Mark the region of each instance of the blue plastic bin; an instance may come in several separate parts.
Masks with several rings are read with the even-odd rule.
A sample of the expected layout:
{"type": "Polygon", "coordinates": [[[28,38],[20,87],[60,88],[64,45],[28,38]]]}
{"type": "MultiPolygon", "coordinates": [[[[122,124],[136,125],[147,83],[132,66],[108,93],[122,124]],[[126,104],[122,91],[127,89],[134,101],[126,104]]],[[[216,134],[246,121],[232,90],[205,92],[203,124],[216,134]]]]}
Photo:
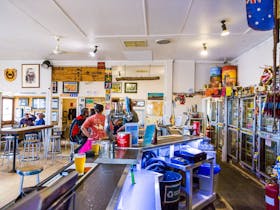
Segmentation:
{"type": "MultiPolygon", "coordinates": [[[[209,194],[210,190],[209,192],[210,170],[210,163],[203,163],[198,169],[197,175],[202,175],[199,180],[199,186],[200,190],[204,191],[206,193],[204,194],[209,194]]],[[[218,174],[220,173],[221,169],[220,165],[216,164],[213,165],[214,173],[213,182],[214,192],[215,192],[217,188],[218,178],[218,174]]]]}

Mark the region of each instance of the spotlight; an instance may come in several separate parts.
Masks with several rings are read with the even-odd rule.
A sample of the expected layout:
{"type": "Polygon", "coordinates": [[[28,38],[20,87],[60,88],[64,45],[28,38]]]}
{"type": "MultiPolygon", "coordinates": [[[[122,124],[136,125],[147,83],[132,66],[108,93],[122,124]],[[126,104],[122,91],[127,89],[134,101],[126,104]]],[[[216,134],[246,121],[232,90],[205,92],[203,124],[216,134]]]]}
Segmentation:
{"type": "Polygon", "coordinates": [[[89,53],[89,54],[91,57],[95,57],[96,55],[98,46],[96,44],[94,48],[95,49],[92,49],[89,53]]]}
{"type": "Polygon", "coordinates": [[[228,32],[227,27],[225,23],[226,23],[226,20],[223,20],[221,21],[222,25],[221,24],[222,29],[221,36],[225,36],[229,35],[229,30],[228,32]]]}
{"type": "Polygon", "coordinates": [[[208,54],[206,43],[203,43],[203,50],[201,52],[202,57],[203,56],[207,56],[208,54]]]}
{"type": "Polygon", "coordinates": [[[52,65],[50,61],[48,60],[44,60],[41,65],[42,67],[47,68],[52,67],[52,65]]]}

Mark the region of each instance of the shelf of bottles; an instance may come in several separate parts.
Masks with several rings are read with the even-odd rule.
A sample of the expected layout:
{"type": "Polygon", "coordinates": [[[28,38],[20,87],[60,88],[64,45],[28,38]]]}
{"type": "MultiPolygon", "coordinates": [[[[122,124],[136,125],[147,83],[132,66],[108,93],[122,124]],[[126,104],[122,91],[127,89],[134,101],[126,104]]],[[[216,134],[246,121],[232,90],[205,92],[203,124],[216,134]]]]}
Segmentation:
{"type": "Polygon", "coordinates": [[[258,130],[266,132],[270,132],[270,134],[273,130],[273,122],[274,120],[272,116],[272,112],[267,110],[269,109],[273,110],[273,104],[271,108],[267,102],[266,104],[267,98],[266,96],[259,96],[258,98],[258,102],[256,103],[258,106],[259,113],[258,118],[258,130]]]}
{"type": "Polygon", "coordinates": [[[217,121],[217,101],[215,100],[211,100],[210,104],[211,103],[210,107],[211,105],[211,112],[210,119],[211,123],[216,123],[217,121]]]}
{"type": "Polygon", "coordinates": [[[277,158],[277,154],[279,154],[279,139],[277,140],[278,139],[272,140],[274,139],[268,139],[264,137],[259,137],[259,157],[258,168],[259,172],[265,176],[271,177],[269,176],[272,174],[272,170],[275,164],[277,158]]]}
{"type": "Polygon", "coordinates": [[[238,134],[238,130],[233,128],[228,128],[227,138],[228,142],[228,147],[228,151],[227,151],[229,156],[236,160],[238,160],[238,149],[239,141],[238,134]]]}
{"type": "Polygon", "coordinates": [[[239,99],[237,98],[230,98],[227,103],[228,105],[228,126],[234,127],[237,128],[238,126],[239,110],[239,99]]]}
{"type": "Polygon", "coordinates": [[[241,162],[242,162],[250,168],[253,169],[254,165],[253,161],[254,151],[254,137],[253,135],[241,132],[241,139],[240,137],[241,145],[240,158],[241,162]]]}
{"type": "Polygon", "coordinates": [[[255,110],[254,101],[254,97],[250,97],[248,98],[242,98],[241,101],[241,129],[251,131],[255,130],[254,129],[254,108],[255,110]]]}

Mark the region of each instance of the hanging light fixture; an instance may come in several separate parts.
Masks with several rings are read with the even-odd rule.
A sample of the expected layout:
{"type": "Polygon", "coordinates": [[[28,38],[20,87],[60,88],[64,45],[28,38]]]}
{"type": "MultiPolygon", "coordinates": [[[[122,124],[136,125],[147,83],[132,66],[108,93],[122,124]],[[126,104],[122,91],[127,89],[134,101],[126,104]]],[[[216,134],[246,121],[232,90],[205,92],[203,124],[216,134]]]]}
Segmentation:
{"type": "Polygon", "coordinates": [[[221,22],[222,26],[221,24],[222,29],[221,36],[225,36],[229,35],[229,31],[227,30],[226,21],[227,20],[222,20],[221,22]]]}
{"type": "Polygon", "coordinates": [[[202,57],[203,56],[207,56],[208,54],[207,47],[206,43],[203,43],[203,48],[201,52],[202,57]]]}
{"type": "Polygon", "coordinates": [[[89,54],[91,57],[95,57],[96,55],[98,46],[96,45],[95,44],[94,49],[90,50],[89,54]]]}

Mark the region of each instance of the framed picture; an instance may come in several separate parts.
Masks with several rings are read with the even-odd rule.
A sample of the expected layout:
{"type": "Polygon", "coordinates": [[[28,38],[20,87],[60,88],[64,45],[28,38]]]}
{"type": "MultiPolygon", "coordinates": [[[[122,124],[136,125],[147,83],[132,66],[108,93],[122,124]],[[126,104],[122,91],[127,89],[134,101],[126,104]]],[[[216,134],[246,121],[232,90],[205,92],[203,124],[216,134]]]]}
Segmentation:
{"type": "Polygon", "coordinates": [[[32,98],[32,109],[45,109],[46,107],[46,99],[44,98],[32,98]]]}
{"type": "Polygon", "coordinates": [[[18,106],[28,106],[29,105],[28,102],[28,98],[19,98],[18,101],[18,106]]]}
{"type": "Polygon", "coordinates": [[[164,98],[164,93],[148,93],[148,100],[163,100],[164,98]]]}
{"type": "Polygon", "coordinates": [[[40,86],[40,65],[38,64],[22,64],[22,88],[39,88],[40,86]]]}
{"type": "Polygon", "coordinates": [[[63,93],[78,93],[79,91],[79,83],[77,82],[63,82],[63,93]]]}
{"type": "Polygon", "coordinates": [[[135,107],[145,107],[145,100],[132,100],[134,104],[135,107]]]}
{"type": "Polygon", "coordinates": [[[59,82],[55,81],[53,82],[52,83],[52,93],[57,93],[58,91],[58,83],[59,82]]]}
{"type": "Polygon", "coordinates": [[[51,108],[54,109],[58,109],[59,107],[59,98],[52,98],[52,103],[51,108]]]}
{"type": "Polygon", "coordinates": [[[137,83],[125,83],[124,92],[127,93],[137,93],[137,83]]]}
{"type": "Polygon", "coordinates": [[[112,93],[121,93],[122,91],[122,83],[120,82],[113,82],[112,85],[112,90],[111,88],[112,93]]]}

